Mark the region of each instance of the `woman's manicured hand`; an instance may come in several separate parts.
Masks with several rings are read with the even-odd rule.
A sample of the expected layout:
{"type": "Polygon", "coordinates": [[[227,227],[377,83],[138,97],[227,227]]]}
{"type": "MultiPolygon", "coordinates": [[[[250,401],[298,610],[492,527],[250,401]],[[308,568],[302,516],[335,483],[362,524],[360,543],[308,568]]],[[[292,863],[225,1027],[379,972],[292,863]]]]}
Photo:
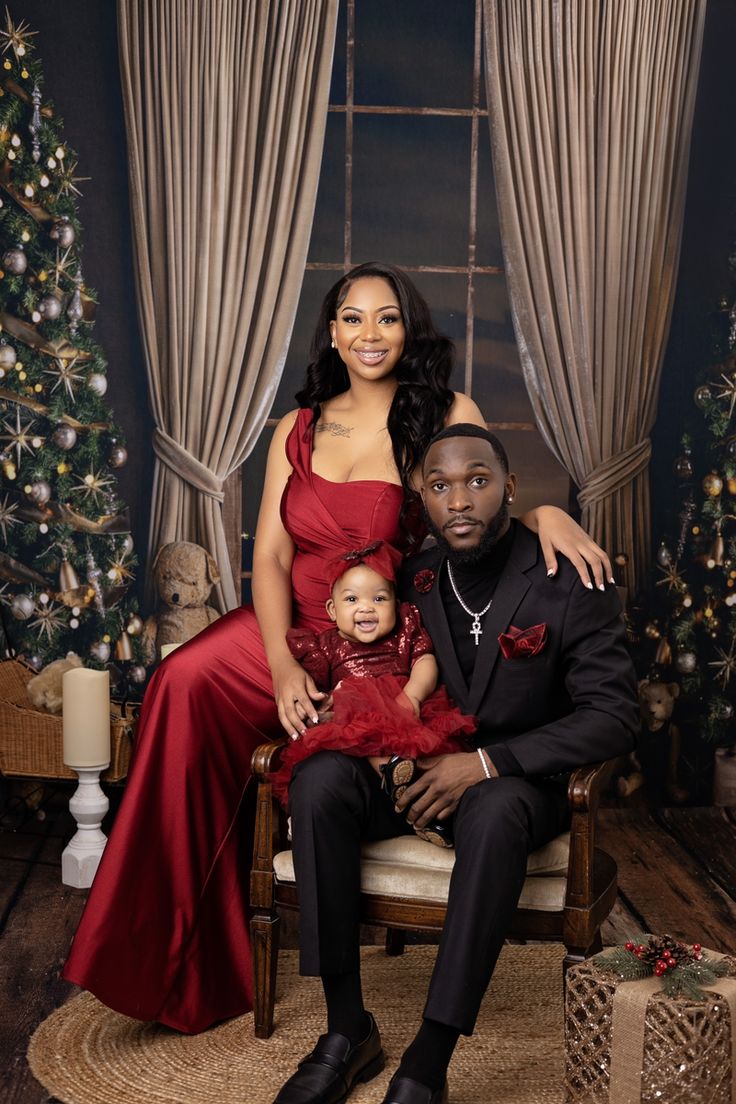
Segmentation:
{"type": "Polygon", "coordinates": [[[306,730],[306,726],[320,723],[316,704],[322,701],[328,696],[319,690],[311,677],[295,659],[289,657],[275,667],[272,673],[274,692],[280,722],[291,739],[298,739],[306,730]]]}
{"type": "Polygon", "coordinates": [[[556,552],[565,555],[577,570],[583,584],[592,590],[594,584],[603,591],[606,581],[613,583],[611,564],[607,554],[566,512],[554,506],[540,506],[520,519],[531,528],[537,531],[549,576],[556,574],[558,566],[556,552]]]}

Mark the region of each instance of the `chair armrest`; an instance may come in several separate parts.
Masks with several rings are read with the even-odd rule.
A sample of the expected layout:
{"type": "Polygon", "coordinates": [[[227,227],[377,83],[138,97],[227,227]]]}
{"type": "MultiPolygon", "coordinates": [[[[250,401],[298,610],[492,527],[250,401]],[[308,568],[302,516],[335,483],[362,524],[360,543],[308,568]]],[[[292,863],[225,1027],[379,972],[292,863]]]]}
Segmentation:
{"type": "Polygon", "coordinates": [[[585,908],[592,902],[594,891],[594,876],[595,821],[601,795],[612,773],[614,764],[612,760],[578,768],[571,775],[568,787],[568,800],[571,808],[570,847],[567,881],[566,906],[576,908],[585,908]]]}
{"type": "Polygon", "coordinates": [[[251,759],[251,770],[257,784],[253,855],[250,883],[250,902],[252,909],[269,912],[273,906],[273,858],[280,841],[280,818],[273,795],[269,775],[279,768],[282,751],[286,744],[286,738],[280,741],[263,744],[256,749],[251,759]]]}
{"type": "Polygon", "coordinates": [[[282,752],[287,743],[286,736],[283,739],[260,745],[254,751],[251,761],[251,770],[253,775],[260,783],[266,781],[266,776],[279,769],[282,752]]]}

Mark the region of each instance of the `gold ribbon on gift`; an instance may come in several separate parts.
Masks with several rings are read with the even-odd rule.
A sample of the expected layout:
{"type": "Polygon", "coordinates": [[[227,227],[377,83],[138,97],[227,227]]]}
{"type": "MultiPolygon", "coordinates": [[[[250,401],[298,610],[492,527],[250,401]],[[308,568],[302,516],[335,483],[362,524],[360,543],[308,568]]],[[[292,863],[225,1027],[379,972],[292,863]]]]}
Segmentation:
{"type": "MultiPolygon", "coordinates": [[[[661,978],[649,977],[641,980],[622,982],[615,989],[613,1000],[609,1093],[609,1104],[637,1104],[641,1098],[641,1079],[643,1063],[647,1007],[652,996],[662,991],[661,978]]],[[[731,1072],[732,1079],[731,1098],[736,1102],[736,979],[725,977],[701,988],[722,997],[728,1005],[730,1016],[732,1065],[731,1072]]],[[[713,951],[706,951],[708,957],[714,961],[722,960],[725,956],[713,951]]]]}
{"type": "Polygon", "coordinates": [[[51,357],[68,360],[88,360],[93,358],[93,354],[87,351],[76,348],[66,339],[62,338],[51,341],[42,336],[34,326],[6,312],[0,312],[0,325],[5,332],[35,351],[51,357]]]}

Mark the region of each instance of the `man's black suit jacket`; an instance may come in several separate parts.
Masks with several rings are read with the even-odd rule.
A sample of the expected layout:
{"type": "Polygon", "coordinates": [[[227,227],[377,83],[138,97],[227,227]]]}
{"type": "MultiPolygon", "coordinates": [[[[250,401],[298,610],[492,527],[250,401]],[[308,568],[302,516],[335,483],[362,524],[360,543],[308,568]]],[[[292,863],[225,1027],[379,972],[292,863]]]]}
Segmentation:
{"type": "Polygon", "coordinates": [[[486,747],[499,775],[550,776],[632,751],[639,725],[635,675],[627,649],[620,602],[613,585],[603,591],[586,589],[568,559],[558,555],[558,573],[550,579],[536,535],[517,521],[512,546],[495,591],[492,606],[484,618],[471,685],[466,684],[453,645],[439,587],[439,573],[446,570],[443,555],[435,545],[407,559],[402,572],[402,596],[418,607],[433,641],[441,678],[458,707],[480,721],[474,744],[486,747]],[[504,658],[497,638],[512,626],[523,629],[543,623],[547,626],[547,644],[536,657],[504,658]],[[418,573],[427,568],[435,575],[430,590],[417,590],[414,581],[418,573]]]}

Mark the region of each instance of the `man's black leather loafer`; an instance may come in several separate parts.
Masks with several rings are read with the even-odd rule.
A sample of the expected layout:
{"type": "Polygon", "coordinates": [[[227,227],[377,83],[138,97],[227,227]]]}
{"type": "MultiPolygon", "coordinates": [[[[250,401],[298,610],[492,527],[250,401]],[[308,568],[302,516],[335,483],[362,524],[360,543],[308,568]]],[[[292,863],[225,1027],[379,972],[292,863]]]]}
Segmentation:
{"type": "Polygon", "coordinates": [[[273,1104],[343,1104],[355,1084],[371,1080],[384,1069],[385,1061],[379,1032],[374,1019],[369,1013],[371,1029],[366,1038],[360,1043],[352,1045],[347,1037],[335,1032],[327,1033],[320,1036],[314,1050],[301,1061],[296,1073],[284,1084],[273,1104]]]}
{"type": "Polygon", "coordinates": [[[441,1089],[433,1091],[426,1086],[408,1077],[394,1077],[389,1085],[383,1104],[449,1104],[449,1097],[447,1080],[441,1089]]]}

